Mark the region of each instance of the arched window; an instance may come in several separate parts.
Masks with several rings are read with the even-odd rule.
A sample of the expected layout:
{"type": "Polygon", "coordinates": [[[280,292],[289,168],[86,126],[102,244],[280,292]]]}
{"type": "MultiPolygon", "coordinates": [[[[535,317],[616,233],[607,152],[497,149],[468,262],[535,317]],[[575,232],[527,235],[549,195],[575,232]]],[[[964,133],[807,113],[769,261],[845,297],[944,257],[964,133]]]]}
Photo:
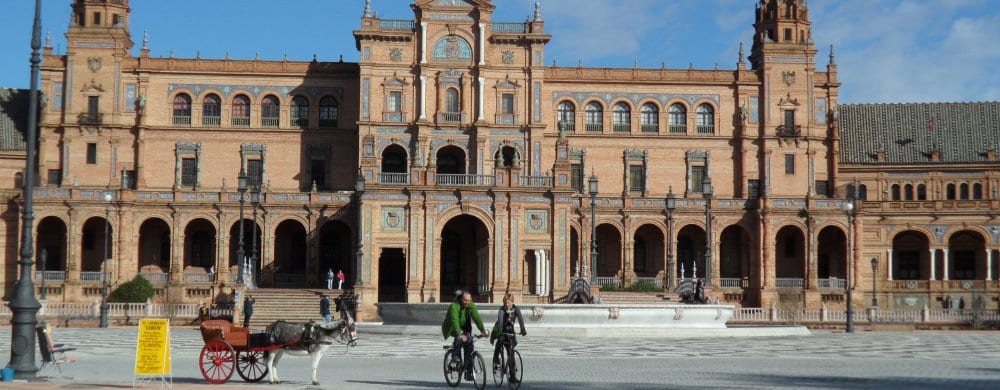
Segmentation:
{"type": "Polygon", "coordinates": [[[279,127],[280,119],[280,104],[277,98],[273,96],[267,96],[262,100],[261,107],[261,119],[263,127],[274,128],[279,127]]]}
{"type": "Polygon", "coordinates": [[[677,102],[669,107],[669,124],[671,133],[686,133],[686,108],[677,102]]]}
{"type": "Polygon", "coordinates": [[[654,133],[658,132],[658,110],[657,106],[651,103],[647,103],[642,106],[641,111],[641,128],[642,132],[649,132],[654,133]]]}
{"type": "Polygon", "coordinates": [[[557,111],[558,115],[557,120],[562,130],[569,131],[575,131],[575,106],[570,102],[564,101],[558,104],[557,111]]]}
{"type": "Polygon", "coordinates": [[[180,93],[175,96],[173,100],[173,125],[191,125],[191,97],[185,93],[180,93]]]}
{"type": "Polygon", "coordinates": [[[866,200],[868,199],[867,190],[867,186],[864,184],[860,184],[858,190],[857,199],[862,200],[866,200]]]}
{"type": "Polygon", "coordinates": [[[960,200],[968,200],[969,198],[969,187],[967,183],[962,183],[960,186],[960,200]]]}
{"type": "Polygon", "coordinates": [[[697,125],[697,132],[700,134],[714,134],[714,110],[709,104],[702,104],[698,106],[696,115],[697,125]]]}
{"type": "Polygon", "coordinates": [[[448,88],[445,93],[445,112],[450,113],[460,113],[460,108],[459,93],[456,88],[448,88]]]}
{"type": "Polygon", "coordinates": [[[603,132],[603,108],[598,102],[592,102],[587,104],[586,109],[586,130],[590,132],[603,132]]]}
{"type": "Polygon", "coordinates": [[[914,198],[913,186],[910,184],[906,184],[904,187],[904,199],[910,201],[908,200],[913,200],[914,198]]]}
{"type": "Polygon", "coordinates": [[[232,105],[232,126],[237,127],[249,127],[250,122],[250,99],[245,95],[240,94],[233,98],[232,105]]]}
{"type": "Polygon", "coordinates": [[[972,199],[976,200],[980,200],[983,199],[982,187],[981,183],[974,183],[972,187],[973,188],[972,193],[972,199]]]}
{"type": "Polygon", "coordinates": [[[901,196],[900,187],[898,184],[893,184],[891,187],[891,200],[896,201],[900,200],[901,196]]]}
{"type": "Polygon", "coordinates": [[[203,99],[202,118],[203,125],[208,126],[220,126],[221,122],[221,101],[217,94],[209,94],[203,99]]]}
{"type": "Polygon", "coordinates": [[[613,108],[613,119],[614,131],[619,132],[630,132],[631,128],[631,118],[630,107],[624,103],[617,103],[613,108]]]}
{"type": "Polygon", "coordinates": [[[339,109],[338,102],[332,97],[328,96],[321,99],[319,103],[319,127],[336,128],[338,125],[339,109]]]}
{"type": "Polygon", "coordinates": [[[918,184],[917,187],[917,200],[927,200],[926,193],[926,185],[924,184],[918,184]]]}
{"type": "Polygon", "coordinates": [[[956,188],[955,184],[951,183],[948,183],[946,187],[946,199],[949,200],[955,200],[956,198],[956,188]]]}
{"type": "Polygon", "coordinates": [[[303,96],[297,96],[292,99],[290,117],[291,115],[291,125],[294,127],[304,128],[308,127],[309,119],[309,102],[307,98],[303,96]]]}

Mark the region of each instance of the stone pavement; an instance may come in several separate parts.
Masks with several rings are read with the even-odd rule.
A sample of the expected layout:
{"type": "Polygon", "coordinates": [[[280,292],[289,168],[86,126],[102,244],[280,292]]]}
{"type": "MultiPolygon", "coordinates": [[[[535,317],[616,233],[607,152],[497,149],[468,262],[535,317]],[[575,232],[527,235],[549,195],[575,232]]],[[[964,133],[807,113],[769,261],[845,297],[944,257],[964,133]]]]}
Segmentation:
{"type": "MultiPolygon", "coordinates": [[[[818,332],[802,337],[770,337],[714,339],[602,338],[533,337],[529,328],[529,336],[521,338],[519,349],[525,358],[525,388],[575,389],[579,388],[680,389],[727,388],[924,388],[929,389],[1000,388],[1000,332],[861,332],[854,334],[818,332]]],[[[441,370],[444,340],[439,336],[374,334],[361,331],[359,345],[349,350],[335,344],[320,363],[320,386],[309,385],[308,359],[293,357],[284,358],[278,368],[285,383],[268,388],[344,388],[355,389],[406,388],[445,388],[441,370]]],[[[48,381],[0,386],[4,388],[84,388],[131,387],[136,328],[58,328],[53,331],[57,340],[79,349],[69,354],[80,361],[64,366],[66,379],[47,369],[48,381]]],[[[174,388],[209,387],[196,367],[202,343],[198,331],[191,327],[171,329],[174,388]]],[[[211,386],[217,389],[248,386],[235,375],[225,387],[211,386]]],[[[10,340],[10,327],[0,328],[0,340],[10,340]]],[[[484,340],[476,344],[482,352],[492,349],[484,340]]],[[[3,342],[4,349],[9,352],[9,342],[3,342]]]]}

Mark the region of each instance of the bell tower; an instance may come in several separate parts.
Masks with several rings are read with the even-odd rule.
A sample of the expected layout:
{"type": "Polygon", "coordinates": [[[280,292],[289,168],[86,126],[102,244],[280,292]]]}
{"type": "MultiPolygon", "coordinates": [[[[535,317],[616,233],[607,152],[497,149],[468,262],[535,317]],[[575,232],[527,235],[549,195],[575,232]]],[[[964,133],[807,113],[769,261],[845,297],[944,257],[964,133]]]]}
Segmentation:
{"type": "Polygon", "coordinates": [[[74,0],[71,6],[72,11],[70,26],[67,36],[71,47],[76,43],[85,43],[92,47],[103,47],[124,50],[126,55],[133,45],[129,31],[129,0],[74,0]]]}
{"type": "Polygon", "coordinates": [[[750,60],[754,69],[761,69],[764,61],[766,52],[776,52],[806,54],[810,52],[815,53],[813,46],[809,16],[806,0],[762,0],[756,9],[755,32],[750,60]]]}

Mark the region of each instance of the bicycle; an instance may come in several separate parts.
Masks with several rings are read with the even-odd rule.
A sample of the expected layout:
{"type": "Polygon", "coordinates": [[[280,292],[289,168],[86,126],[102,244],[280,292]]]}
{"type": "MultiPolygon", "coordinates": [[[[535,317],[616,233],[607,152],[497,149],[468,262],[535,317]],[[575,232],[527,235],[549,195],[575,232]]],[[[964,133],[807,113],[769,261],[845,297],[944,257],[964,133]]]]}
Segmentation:
{"type": "MultiPolygon", "coordinates": [[[[466,362],[462,353],[458,353],[457,348],[453,345],[444,345],[446,352],[444,358],[444,374],[447,384],[451,387],[456,387],[460,385],[465,371],[472,365],[473,383],[478,390],[483,390],[486,384],[485,367],[482,357],[476,349],[472,346],[471,362],[466,362]],[[458,361],[453,361],[453,356],[458,356],[458,361]]],[[[480,335],[475,335],[476,340],[485,336],[480,335]]],[[[473,344],[474,338],[469,344],[473,344]]]]}
{"type": "Polygon", "coordinates": [[[504,332],[500,339],[496,343],[502,343],[498,353],[494,353],[493,366],[493,379],[496,386],[500,388],[509,375],[509,371],[512,367],[517,380],[514,384],[508,381],[509,388],[516,390],[520,387],[523,376],[523,361],[520,353],[513,344],[515,334],[512,332],[504,332]],[[513,367],[508,366],[510,362],[513,362],[513,367]]]}

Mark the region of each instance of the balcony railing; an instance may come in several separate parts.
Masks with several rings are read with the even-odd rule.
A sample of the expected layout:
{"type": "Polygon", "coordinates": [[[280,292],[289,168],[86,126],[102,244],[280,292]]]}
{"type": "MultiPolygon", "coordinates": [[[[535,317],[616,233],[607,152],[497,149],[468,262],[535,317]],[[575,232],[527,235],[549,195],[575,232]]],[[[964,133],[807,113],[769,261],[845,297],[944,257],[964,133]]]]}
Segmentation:
{"type": "Polygon", "coordinates": [[[35,280],[42,280],[43,274],[44,272],[44,280],[62,281],[66,279],[66,271],[35,271],[35,280]]]}
{"type": "Polygon", "coordinates": [[[409,184],[409,173],[396,173],[382,172],[379,176],[379,184],[409,184]]]}
{"type": "Polygon", "coordinates": [[[631,131],[631,127],[630,124],[614,124],[612,129],[616,132],[626,132],[626,133],[631,131]]]}
{"type": "Polygon", "coordinates": [[[568,131],[572,132],[576,131],[575,122],[559,122],[558,127],[559,131],[568,131]]]}
{"type": "Polygon", "coordinates": [[[517,116],[512,114],[496,114],[496,123],[501,124],[512,125],[517,123],[517,116]]]}
{"type": "Polygon", "coordinates": [[[219,116],[203,116],[202,121],[203,126],[216,127],[221,126],[221,117],[219,116]]]}
{"type": "Polygon", "coordinates": [[[659,129],[657,124],[644,124],[642,125],[641,126],[641,131],[645,133],[657,133],[659,129]]]}
{"type": "Polygon", "coordinates": [[[250,118],[248,117],[233,117],[231,120],[231,125],[234,127],[249,127],[250,125],[250,118]]]}
{"type": "MultiPolygon", "coordinates": [[[[336,128],[337,126],[337,119],[320,119],[319,122],[319,127],[324,128],[336,128]]],[[[397,120],[397,122],[401,122],[403,120],[397,120]]]]}
{"type": "Polygon", "coordinates": [[[639,282],[643,282],[651,284],[657,287],[658,288],[663,288],[663,280],[662,278],[652,277],[638,277],[636,281],[639,282]]]}
{"type": "Polygon", "coordinates": [[[720,288],[747,288],[743,284],[743,278],[720,278],[720,288]]]}
{"type": "Polygon", "coordinates": [[[783,137],[797,137],[801,135],[801,125],[797,125],[789,126],[781,125],[776,128],[776,135],[783,137]]]}
{"type": "Polygon", "coordinates": [[[603,132],[603,124],[599,123],[586,123],[585,126],[585,130],[588,132],[603,132]]]}
{"type": "Polygon", "coordinates": [[[262,118],[261,123],[262,127],[269,128],[278,128],[280,123],[280,119],[278,118],[262,118]]]}
{"type": "Polygon", "coordinates": [[[148,281],[153,284],[166,284],[169,280],[169,273],[144,272],[139,274],[142,277],[148,281]]]}
{"type": "Polygon", "coordinates": [[[601,286],[620,286],[621,282],[619,278],[615,276],[609,277],[594,277],[594,282],[593,284],[601,286]]]}
{"type": "Polygon", "coordinates": [[[525,187],[542,188],[548,188],[552,187],[553,183],[553,178],[550,176],[521,176],[521,186],[525,187]]]}
{"type": "Polygon", "coordinates": [[[186,116],[174,115],[173,118],[173,125],[180,125],[187,126],[191,125],[191,117],[190,115],[186,116]]]}
{"type": "Polygon", "coordinates": [[[438,122],[462,122],[462,114],[460,113],[445,112],[438,115],[438,122]]]}
{"type": "Polygon", "coordinates": [[[500,33],[525,33],[527,30],[525,23],[511,22],[496,22],[492,24],[492,28],[493,32],[500,33]]]}
{"type": "Polygon", "coordinates": [[[98,282],[102,281],[102,272],[98,271],[84,271],[80,273],[80,280],[86,282],[98,282]]]}
{"type": "Polygon", "coordinates": [[[800,289],[804,287],[804,280],[801,278],[776,278],[776,287],[779,288],[786,288],[784,289],[795,288],[800,289]]]}
{"type": "Polygon", "coordinates": [[[669,128],[669,132],[672,133],[686,133],[686,126],[684,125],[670,125],[669,128]]]}
{"type": "MultiPolygon", "coordinates": [[[[406,114],[399,112],[384,112],[383,115],[383,121],[388,122],[406,122],[406,114]]],[[[322,126],[322,120],[321,123],[322,126]]]]}
{"type": "Polygon", "coordinates": [[[495,177],[491,175],[459,174],[438,174],[435,179],[438,185],[470,186],[495,186],[495,177]]]}
{"type": "Polygon", "coordinates": [[[385,30],[402,30],[400,31],[413,30],[415,27],[415,21],[411,20],[387,19],[379,20],[379,25],[380,29],[385,30]]]}
{"type": "Polygon", "coordinates": [[[846,289],[846,279],[831,278],[829,279],[818,279],[817,282],[819,288],[828,289],[846,289]]]}
{"type": "Polygon", "coordinates": [[[698,126],[697,127],[697,132],[700,134],[713,134],[715,133],[714,128],[714,126],[710,125],[700,125],[698,126]]]}
{"type": "Polygon", "coordinates": [[[184,281],[188,283],[206,283],[204,284],[212,283],[212,276],[206,273],[184,273],[184,281]]]}
{"type": "Polygon", "coordinates": [[[310,121],[306,118],[292,118],[290,121],[290,127],[297,128],[307,128],[310,121]]]}
{"type": "Polygon", "coordinates": [[[83,113],[78,116],[79,123],[82,125],[101,125],[103,122],[103,114],[99,113],[83,113]]]}

